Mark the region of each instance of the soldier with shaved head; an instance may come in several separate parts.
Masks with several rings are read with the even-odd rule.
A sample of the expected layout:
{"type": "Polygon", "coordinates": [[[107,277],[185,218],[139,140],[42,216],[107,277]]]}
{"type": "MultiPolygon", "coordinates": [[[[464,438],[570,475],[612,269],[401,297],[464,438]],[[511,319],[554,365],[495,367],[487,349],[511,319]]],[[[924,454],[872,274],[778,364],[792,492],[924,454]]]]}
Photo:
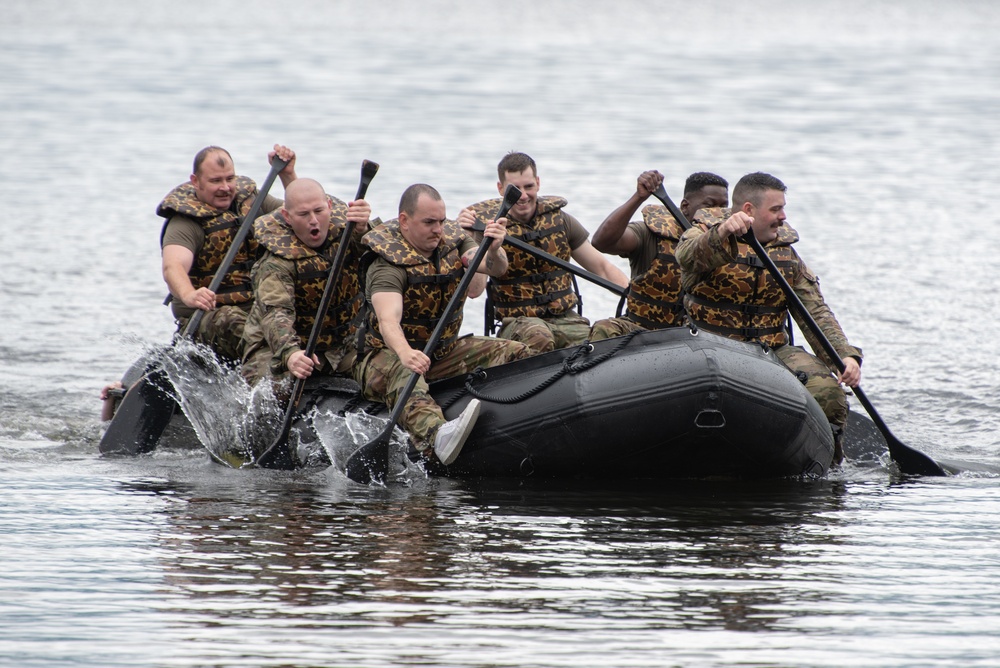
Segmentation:
{"type": "Polygon", "coordinates": [[[255,221],[254,235],[264,252],[251,271],[254,299],[243,335],[243,376],[252,384],[266,377],[278,382],[292,376],[303,380],[317,371],[330,374],[349,375],[356,358],[355,338],[363,301],[357,267],[362,253],[361,238],[368,232],[371,207],[363,198],[346,203],[327,194],[317,180],[300,178],[286,187],[284,204],[280,209],[255,221]],[[327,281],[333,260],[342,244],[348,244],[343,269],[338,277],[333,298],[323,321],[314,356],[306,356],[305,349],[327,281]],[[349,220],[355,223],[353,235],[345,240],[344,233],[349,220]]]}
{"type": "MultiPolygon", "coordinates": [[[[486,368],[530,356],[530,350],[520,342],[476,336],[460,336],[463,310],[459,307],[444,325],[439,343],[429,356],[423,352],[461,281],[470,260],[476,255],[479,245],[463,231],[455,221],[447,219],[445,203],[436,189],[426,184],[411,185],[400,199],[398,218],[373,229],[363,240],[371,250],[365,283],[368,312],[364,341],[364,356],[354,368],[354,378],[361,384],[366,398],[394,406],[401,391],[415,372],[421,376],[407,400],[399,422],[409,432],[414,448],[426,458],[448,465],[457,457],[478,417],[479,402],[474,398],[459,417],[446,422],[441,409],[429,393],[428,381],[466,374],[479,367],[486,368]]],[[[477,271],[492,277],[502,275],[509,263],[501,243],[504,237],[506,218],[486,224],[484,243],[492,244],[477,271]]]]}

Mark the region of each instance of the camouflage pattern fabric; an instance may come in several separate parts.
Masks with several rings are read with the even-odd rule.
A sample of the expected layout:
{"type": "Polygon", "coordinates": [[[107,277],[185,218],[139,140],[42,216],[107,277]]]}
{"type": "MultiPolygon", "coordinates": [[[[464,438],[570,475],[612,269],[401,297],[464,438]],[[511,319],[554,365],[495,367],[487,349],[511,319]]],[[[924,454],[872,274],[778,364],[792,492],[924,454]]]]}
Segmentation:
{"type": "MultiPolygon", "coordinates": [[[[245,352],[241,372],[248,384],[253,385],[265,378],[275,384],[277,396],[284,396],[278,387],[290,387],[293,378],[287,368],[286,361],[280,361],[279,357],[272,354],[269,348],[265,346],[252,351],[245,352]]],[[[338,346],[316,353],[321,365],[315,372],[331,375],[349,376],[357,359],[357,348],[352,341],[346,341],[338,346]]]]}
{"type": "MultiPolygon", "coordinates": [[[[223,305],[213,310],[205,312],[193,337],[195,341],[210,346],[217,355],[229,362],[236,363],[240,362],[242,351],[242,344],[241,340],[247,318],[247,312],[244,307],[239,306],[223,305]]],[[[177,319],[178,331],[182,331],[190,320],[186,319],[177,319]]]]}
{"type": "Polygon", "coordinates": [[[781,362],[803,381],[806,388],[821,407],[829,422],[836,427],[842,428],[846,424],[849,408],[845,393],[828,366],[818,358],[798,346],[786,345],[775,350],[775,354],[781,362]]]}
{"type": "MultiPolygon", "coordinates": [[[[781,331],[767,336],[745,336],[743,332],[730,330],[722,332],[731,338],[762,341],[775,348],[788,342],[782,324],[787,316],[787,305],[783,292],[760,262],[748,256],[755,254],[751,248],[731,237],[725,247],[718,238],[717,226],[729,216],[729,209],[701,209],[696,215],[693,227],[683,235],[677,250],[685,290],[705,301],[717,301],[717,308],[714,312],[720,319],[715,323],[707,322],[709,330],[714,323],[736,328],[765,326],[781,327],[781,331]],[[724,276],[737,264],[737,258],[741,262],[733,274],[745,277],[745,283],[729,283],[724,276]],[[720,291],[717,295],[706,287],[717,286],[720,291]]],[[[819,286],[819,280],[790,246],[798,239],[798,234],[786,224],[779,228],[779,237],[764,247],[807,310],[841,358],[852,357],[863,360],[861,349],[851,345],[832,311],[826,303],[819,286]]],[[[798,315],[793,313],[811,347],[832,370],[836,367],[798,315]]],[[[688,295],[684,299],[690,316],[692,311],[688,295]]]]}
{"type": "MultiPolygon", "coordinates": [[[[438,429],[445,421],[442,411],[428,392],[428,381],[467,374],[479,367],[486,368],[532,356],[530,350],[518,342],[475,336],[467,336],[457,340],[447,355],[433,361],[428,373],[418,379],[417,384],[407,400],[399,423],[409,434],[414,447],[426,457],[431,456],[433,443],[438,429]]],[[[386,347],[369,353],[354,367],[353,377],[363,388],[364,395],[368,400],[384,402],[392,409],[399,394],[413,373],[404,366],[394,352],[386,347]]]]}
{"type": "Polygon", "coordinates": [[[637,331],[645,331],[645,328],[624,317],[611,318],[603,319],[596,322],[591,329],[588,338],[591,341],[595,341],[607,339],[625,335],[637,331]]]}
{"type": "MultiPolygon", "coordinates": [[[[315,315],[322,297],[333,259],[340,246],[346,225],[347,204],[329,196],[332,213],[327,240],[321,248],[312,249],[300,241],[279,211],[255,220],[255,235],[266,252],[253,267],[252,276],[255,297],[244,333],[243,375],[251,384],[264,377],[280,380],[288,376],[287,361],[294,352],[304,350],[315,321],[315,315]]],[[[354,360],[355,337],[358,327],[363,300],[357,266],[363,249],[360,243],[367,227],[359,224],[350,240],[345,262],[319,335],[316,349],[323,373],[346,373],[350,367],[340,368],[345,355],[354,360]]]]}
{"type": "MultiPolygon", "coordinates": [[[[436,261],[425,257],[406,241],[399,229],[397,220],[392,220],[374,228],[366,234],[362,241],[374,252],[392,264],[401,267],[406,271],[407,283],[403,298],[402,330],[411,347],[423,350],[465,272],[459,248],[466,235],[455,221],[445,221],[443,234],[437,248],[436,261]]],[[[438,346],[431,357],[438,360],[448,355],[455,344],[462,325],[462,308],[457,310],[445,327],[438,346]]],[[[381,335],[374,309],[368,308],[364,341],[365,351],[387,347],[381,335]]]]}
{"type": "MultiPolygon", "coordinates": [[[[728,217],[728,210],[716,209],[701,209],[696,215],[693,228],[684,234],[678,253],[683,272],[687,272],[693,257],[695,279],[688,273],[684,273],[685,291],[684,303],[691,320],[706,330],[746,341],[761,341],[775,348],[788,342],[784,327],[787,311],[784,293],[749,245],[737,243],[735,250],[721,248],[716,227],[728,217]]],[[[799,239],[797,233],[786,224],[779,228],[777,238],[765,246],[766,251],[789,283],[793,283],[804,266],[790,245],[799,239]]],[[[810,273],[808,279],[816,280],[810,273]]]]}
{"type": "Polygon", "coordinates": [[[573,312],[560,315],[553,315],[545,318],[529,317],[504,318],[496,337],[522,342],[531,350],[532,354],[538,354],[579,344],[587,340],[591,329],[589,320],[573,312]]]}
{"type": "MultiPolygon", "coordinates": [[[[522,316],[544,317],[566,313],[576,306],[577,298],[570,273],[518,248],[506,244],[505,249],[508,259],[508,268],[502,278],[491,278],[488,285],[489,295],[495,309],[496,317],[500,320],[522,316]]],[[[565,261],[571,259],[571,250],[562,209],[567,203],[566,199],[555,197],[538,197],[535,217],[527,224],[508,218],[507,234],[517,238],[565,261]]],[[[492,199],[470,206],[479,222],[485,224],[495,219],[502,199],[492,199]]]]}
{"type": "Polygon", "coordinates": [[[642,211],[644,223],[657,241],[657,253],[649,269],[640,275],[632,277],[625,318],[645,329],[657,329],[682,325],[684,321],[684,311],[680,269],[674,254],[677,243],[685,230],[663,205],[648,205],[642,211]]]}
{"type": "MultiPolygon", "coordinates": [[[[205,230],[205,242],[200,252],[196,254],[189,276],[195,288],[208,287],[227,253],[240,227],[242,219],[249,211],[258,192],[255,183],[244,175],[236,178],[236,194],[231,208],[222,212],[198,199],[193,184],[187,182],[174,188],[157,207],[156,213],[165,219],[160,239],[173,216],[184,216],[197,222],[205,230]]],[[[230,305],[248,303],[252,298],[250,270],[257,253],[257,241],[249,234],[216,292],[218,305],[230,305]]]]}
{"type": "MultiPolygon", "coordinates": [[[[716,331],[731,338],[761,341],[771,346],[780,360],[799,377],[823,409],[832,426],[841,427],[847,422],[847,397],[834,376],[835,365],[798,315],[793,313],[813,350],[820,351],[820,357],[813,356],[800,347],[788,345],[783,323],[787,315],[787,302],[781,289],[765,267],[755,258],[753,249],[731,237],[723,244],[716,227],[730,216],[729,209],[701,209],[696,215],[693,227],[683,235],[677,251],[684,287],[690,293],[684,298],[689,315],[696,324],[710,331],[716,331]]],[[[850,343],[820,292],[818,279],[790,246],[798,240],[798,234],[786,224],[779,228],[778,237],[764,247],[816,323],[841,358],[852,357],[862,360],[862,351],[850,343]]]]}

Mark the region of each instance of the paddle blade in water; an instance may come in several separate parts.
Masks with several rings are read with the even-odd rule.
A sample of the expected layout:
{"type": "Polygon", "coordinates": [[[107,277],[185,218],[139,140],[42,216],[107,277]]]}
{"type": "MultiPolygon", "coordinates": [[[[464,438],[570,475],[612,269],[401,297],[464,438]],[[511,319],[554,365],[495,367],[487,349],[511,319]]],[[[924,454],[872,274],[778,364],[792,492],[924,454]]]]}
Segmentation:
{"type": "Polygon", "coordinates": [[[176,404],[173,398],[162,389],[168,381],[162,371],[156,370],[140,378],[126,393],[100,442],[99,449],[102,454],[138,455],[152,451],[169,423],[176,404]]]}
{"type": "Polygon", "coordinates": [[[367,485],[373,481],[382,483],[388,470],[388,450],[393,426],[391,423],[387,429],[375,439],[365,444],[349,459],[345,468],[345,472],[348,478],[357,483],[367,485]]]}

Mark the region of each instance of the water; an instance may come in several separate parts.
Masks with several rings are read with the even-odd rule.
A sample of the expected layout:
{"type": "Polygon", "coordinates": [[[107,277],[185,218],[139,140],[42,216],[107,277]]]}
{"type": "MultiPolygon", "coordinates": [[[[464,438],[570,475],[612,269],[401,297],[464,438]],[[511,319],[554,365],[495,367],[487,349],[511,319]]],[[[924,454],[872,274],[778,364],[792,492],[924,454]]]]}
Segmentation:
{"type": "MultiPolygon", "coordinates": [[[[146,345],[167,342],[172,330],[159,271],[157,201],[188,175],[193,154],[207,143],[229,147],[241,173],[263,180],[268,148],[277,141],[297,149],[301,176],[314,176],[342,199],[355,191],[362,158],[383,165],[368,194],[377,215],[392,217],[401,190],[419,180],[439,187],[453,216],[462,205],[494,195],[495,162],[509,149],[525,150],[539,161],[543,194],[560,194],[590,230],[631,193],[640,171],[659,167],[675,200],[688,172],[711,169],[731,179],[762,168],[788,183],[789,220],[804,237],[799,247],[852,340],[866,350],[865,389],[900,439],[933,456],[997,465],[999,382],[995,349],[998,219],[994,199],[1000,140],[1000,9],[990,2],[715,2],[303,3],[132,3],[5,0],[0,45],[0,196],[6,207],[0,282],[0,664],[14,666],[314,666],[318,665],[565,666],[995,666],[1000,602],[996,479],[987,475],[901,481],[884,468],[851,467],[820,482],[620,484],[413,480],[385,488],[355,487],[334,470],[291,473],[223,470],[199,451],[162,451],[132,461],[99,458],[99,387],[120,375],[146,345]]],[[[586,314],[603,318],[617,299],[585,283],[586,314]]],[[[467,332],[480,329],[479,303],[467,308],[467,332]]]]}

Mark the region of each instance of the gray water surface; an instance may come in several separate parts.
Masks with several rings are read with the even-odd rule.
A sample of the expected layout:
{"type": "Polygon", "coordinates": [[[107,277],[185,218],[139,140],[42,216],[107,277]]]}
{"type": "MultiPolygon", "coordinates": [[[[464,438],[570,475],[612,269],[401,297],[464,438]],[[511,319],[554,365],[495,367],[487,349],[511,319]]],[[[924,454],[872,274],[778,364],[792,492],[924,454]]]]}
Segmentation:
{"type": "MultiPolygon", "coordinates": [[[[100,458],[99,391],[150,345],[168,341],[172,331],[159,264],[157,202],[189,174],[192,155],[208,143],[228,147],[240,172],[262,181],[269,147],[277,141],[297,149],[299,175],[318,178],[336,197],[351,197],[365,157],[383,165],[368,194],[376,215],[392,218],[402,189],[419,180],[439,187],[453,217],[464,205],[495,195],[495,164],[507,150],[524,150],[538,160],[543,194],[561,195],[590,231],[631,193],[642,169],[659,168],[675,201],[691,171],[713,170],[734,182],[747,171],[768,170],[788,183],[788,220],[801,234],[799,248],[852,341],[865,349],[864,388],[899,438],[932,456],[998,466],[1000,388],[995,342],[999,227],[995,204],[1000,172],[1000,8],[989,2],[674,2],[306,2],[128,3],[7,0],[0,9],[0,200],[5,204],[0,274],[0,664],[12,666],[994,666],[1000,653],[1000,574],[997,479],[985,474],[902,480],[889,467],[849,465],[822,481],[647,483],[423,480],[384,488],[355,486],[334,470],[289,473],[226,470],[196,450],[164,450],[133,460],[100,458]]],[[[584,282],[585,313],[594,320],[613,313],[618,299],[584,282]]],[[[480,331],[481,301],[466,308],[466,331],[480,331]]]]}

